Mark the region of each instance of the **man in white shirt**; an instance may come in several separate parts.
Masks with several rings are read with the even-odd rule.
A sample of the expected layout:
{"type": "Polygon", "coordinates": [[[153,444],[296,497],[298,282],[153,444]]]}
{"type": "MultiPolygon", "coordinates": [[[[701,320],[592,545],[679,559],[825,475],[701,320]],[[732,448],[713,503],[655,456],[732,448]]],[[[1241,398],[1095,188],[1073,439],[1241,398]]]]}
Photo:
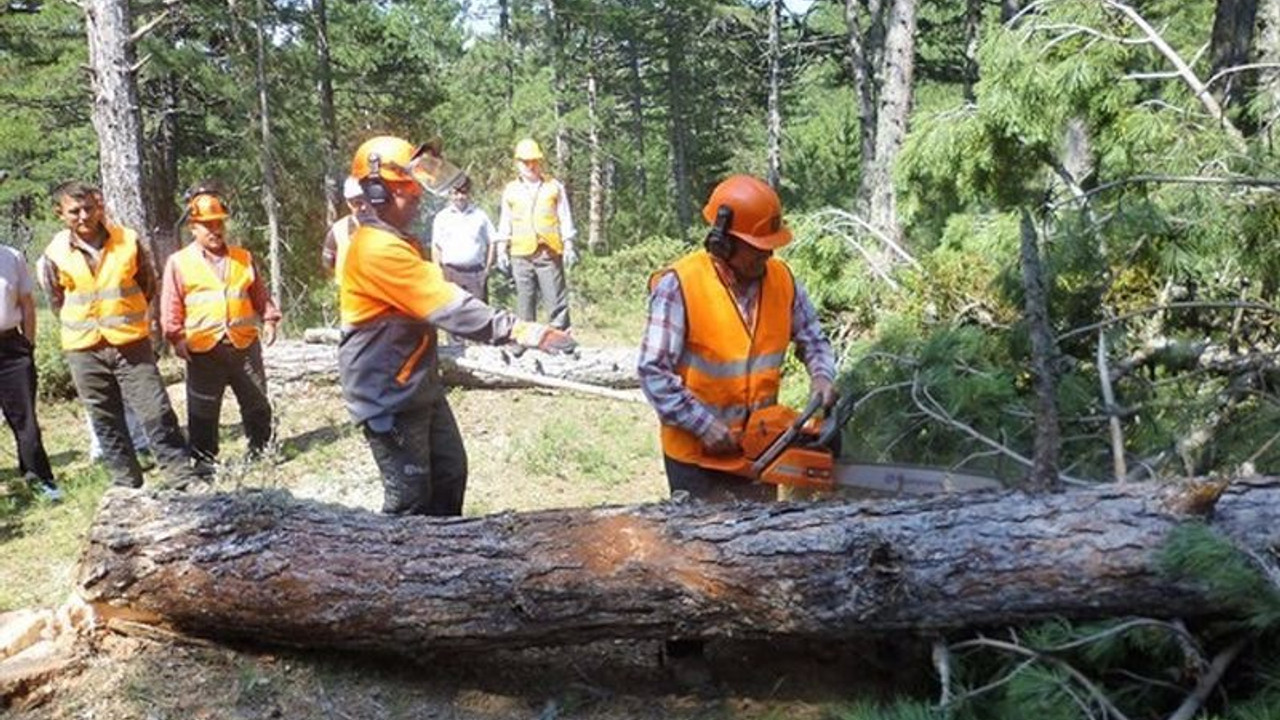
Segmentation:
{"type": "Polygon", "coordinates": [[[450,203],[436,214],[433,221],[431,239],[431,257],[443,270],[445,279],[459,286],[483,302],[488,302],[487,279],[495,259],[494,228],[486,212],[471,202],[471,179],[464,176],[451,192],[450,203]]]}
{"type": "Polygon", "coordinates": [[[8,245],[0,245],[0,407],[15,439],[20,472],[31,482],[46,499],[57,501],[62,497],[55,483],[49,459],[44,447],[36,413],[37,376],[34,355],[37,323],[32,279],[23,255],[8,245]]]}

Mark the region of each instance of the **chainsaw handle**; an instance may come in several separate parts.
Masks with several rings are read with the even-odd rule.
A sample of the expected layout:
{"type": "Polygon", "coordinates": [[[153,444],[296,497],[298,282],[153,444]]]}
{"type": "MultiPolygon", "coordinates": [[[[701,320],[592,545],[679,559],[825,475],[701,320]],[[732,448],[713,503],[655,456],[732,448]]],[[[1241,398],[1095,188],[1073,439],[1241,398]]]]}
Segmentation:
{"type": "Polygon", "coordinates": [[[822,406],[822,397],[814,396],[810,400],[805,409],[788,428],[785,432],[766,448],[752,464],[751,471],[753,477],[759,478],[763,472],[794,440],[804,426],[817,412],[822,406]]]}

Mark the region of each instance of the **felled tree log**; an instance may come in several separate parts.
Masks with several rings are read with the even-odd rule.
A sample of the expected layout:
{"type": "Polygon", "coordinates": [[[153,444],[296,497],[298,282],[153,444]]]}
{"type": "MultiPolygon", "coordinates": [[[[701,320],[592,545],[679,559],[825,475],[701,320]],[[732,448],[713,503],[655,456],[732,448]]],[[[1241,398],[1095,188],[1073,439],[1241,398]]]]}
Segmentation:
{"type": "MultiPolygon", "coordinates": [[[[574,356],[546,354],[532,349],[517,356],[511,348],[479,345],[446,345],[439,349],[441,379],[446,385],[480,388],[525,388],[538,385],[527,378],[538,376],[616,389],[636,388],[639,384],[636,369],[638,350],[629,347],[582,348],[574,356]]],[[[319,341],[295,342],[279,341],[263,353],[268,379],[282,382],[305,381],[336,382],[338,369],[336,344],[327,343],[328,335],[322,335],[319,341]]],[[[331,330],[323,328],[306,330],[309,338],[313,330],[331,330]]]]}
{"type": "MultiPolygon", "coordinates": [[[[279,493],[198,496],[117,489],[106,493],[81,565],[80,592],[102,613],[158,624],[192,635],[415,654],[433,649],[566,644],[605,638],[788,636],[838,638],[874,631],[927,630],[1023,622],[1048,617],[1080,618],[1131,614],[1193,616],[1224,611],[1191,582],[1162,575],[1156,559],[1168,535],[1181,523],[1202,520],[1205,503],[1184,502],[1176,492],[1145,483],[1037,497],[1008,493],[942,497],[921,501],[755,505],[670,504],[514,513],[455,519],[397,518],[296,500],[279,493]]],[[[1261,553],[1280,544],[1280,479],[1235,482],[1218,500],[1210,526],[1241,547],[1261,553]]]]}

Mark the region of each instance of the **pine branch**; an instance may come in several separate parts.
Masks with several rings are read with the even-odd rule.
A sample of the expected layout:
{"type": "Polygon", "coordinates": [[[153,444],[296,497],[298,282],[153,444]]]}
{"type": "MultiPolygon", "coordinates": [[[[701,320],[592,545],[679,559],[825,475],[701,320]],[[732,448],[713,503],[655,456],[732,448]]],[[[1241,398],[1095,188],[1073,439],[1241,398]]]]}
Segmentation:
{"type": "Polygon", "coordinates": [[[1060,334],[1055,338],[1058,343],[1075,336],[1093,332],[1136,317],[1172,310],[1195,309],[1242,309],[1276,315],[1280,315],[1280,309],[1266,303],[1230,301],[1179,301],[1142,308],[1094,323],[1072,329],[1060,334]]]}
{"type": "Polygon", "coordinates": [[[1200,679],[1195,688],[1182,704],[1173,714],[1169,716],[1168,720],[1190,720],[1196,715],[1231,664],[1247,644],[1248,638],[1244,637],[1237,640],[1215,657],[1207,672],[1200,679]]]}

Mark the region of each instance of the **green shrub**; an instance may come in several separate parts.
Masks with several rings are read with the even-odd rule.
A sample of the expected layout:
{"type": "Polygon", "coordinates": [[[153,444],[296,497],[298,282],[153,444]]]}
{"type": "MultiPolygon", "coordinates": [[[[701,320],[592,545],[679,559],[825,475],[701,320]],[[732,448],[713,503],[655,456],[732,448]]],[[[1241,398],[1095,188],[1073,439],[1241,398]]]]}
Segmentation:
{"type": "Polygon", "coordinates": [[[38,378],[38,396],[41,400],[50,401],[75,399],[76,393],[69,369],[62,355],[57,318],[48,310],[41,310],[38,314],[38,327],[35,360],[38,378]]]}

